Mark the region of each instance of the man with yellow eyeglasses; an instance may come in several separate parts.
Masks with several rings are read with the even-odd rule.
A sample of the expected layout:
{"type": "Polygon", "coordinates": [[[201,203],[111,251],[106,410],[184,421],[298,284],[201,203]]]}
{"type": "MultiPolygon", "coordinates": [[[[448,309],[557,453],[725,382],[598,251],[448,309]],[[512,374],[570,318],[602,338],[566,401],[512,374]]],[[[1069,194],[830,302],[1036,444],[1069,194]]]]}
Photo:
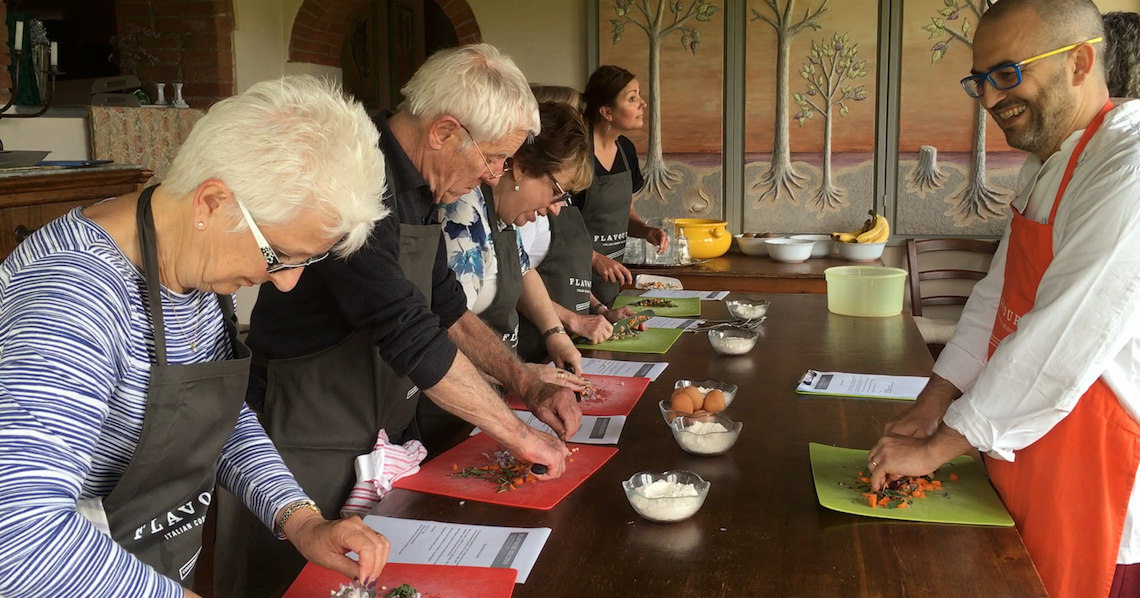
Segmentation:
{"type": "Polygon", "coordinates": [[[1009,510],[1051,598],[1097,598],[1140,595],[1140,502],[1136,482],[1140,458],[1140,182],[1140,102],[1110,103],[1101,56],[1103,29],[1100,13],[1090,0],[1000,0],[984,16],[977,29],[973,49],[973,74],[961,81],[967,94],[981,103],[1005,133],[1009,145],[1030,153],[1021,172],[1018,193],[1011,205],[1012,217],[986,278],[976,285],[952,339],[938,359],[931,380],[912,407],[890,424],[868,457],[874,490],[899,477],[926,474],[973,447],[984,453],[988,473],[1009,510]]]}

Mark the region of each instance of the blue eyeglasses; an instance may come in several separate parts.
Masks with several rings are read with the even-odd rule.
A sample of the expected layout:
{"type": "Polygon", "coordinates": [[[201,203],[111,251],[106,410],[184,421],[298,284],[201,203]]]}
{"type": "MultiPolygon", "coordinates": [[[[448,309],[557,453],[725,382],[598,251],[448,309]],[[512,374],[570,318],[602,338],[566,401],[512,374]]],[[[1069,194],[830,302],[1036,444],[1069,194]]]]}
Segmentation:
{"type": "Polygon", "coordinates": [[[1095,43],[1103,41],[1103,37],[1098,37],[1089,40],[1070,45],[1026,59],[1014,64],[1000,66],[988,72],[967,77],[961,80],[961,85],[969,96],[973,98],[981,98],[984,93],[984,88],[987,81],[995,90],[1007,90],[1019,86],[1022,81],[1022,67],[1038,60],[1073,50],[1082,45],[1095,43]]]}

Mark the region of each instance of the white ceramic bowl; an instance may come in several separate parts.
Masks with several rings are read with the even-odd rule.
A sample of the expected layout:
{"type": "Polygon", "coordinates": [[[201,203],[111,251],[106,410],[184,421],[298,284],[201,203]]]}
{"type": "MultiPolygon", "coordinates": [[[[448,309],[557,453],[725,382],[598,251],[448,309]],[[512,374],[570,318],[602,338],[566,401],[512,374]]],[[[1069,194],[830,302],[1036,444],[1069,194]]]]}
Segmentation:
{"type": "Polygon", "coordinates": [[[746,238],[739,234],[734,236],[742,253],[746,255],[753,256],[765,257],[769,256],[768,249],[764,242],[765,238],[756,237],[746,238]]]}
{"type": "Polygon", "coordinates": [[[679,415],[670,422],[672,433],[679,446],[685,451],[691,454],[705,456],[713,456],[725,453],[735,444],[742,428],[742,423],[733,421],[718,412],[699,415],[679,415]],[[694,426],[699,423],[708,424],[720,424],[725,430],[701,434],[696,432],[694,426]]]}
{"type": "Polygon", "coordinates": [[[710,488],[711,484],[695,473],[682,470],[673,470],[660,473],[641,472],[622,482],[624,492],[634,510],[643,517],[651,521],[660,522],[674,522],[688,519],[701,508],[710,488]],[[697,496],[687,497],[647,497],[645,489],[655,482],[660,480],[680,484],[692,484],[697,492],[697,496]]]}
{"type": "Polygon", "coordinates": [[[771,258],[777,261],[787,263],[800,263],[805,261],[811,257],[815,242],[810,240],[783,238],[769,238],[764,240],[771,258]]]}
{"type": "Polygon", "coordinates": [[[793,239],[808,240],[814,241],[815,245],[812,250],[810,257],[813,258],[829,257],[833,253],[835,243],[831,236],[826,234],[805,234],[803,235],[794,235],[789,238],[793,239]]]}
{"type": "Polygon", "coordinates": [[[847,243],[841,242],[837,244],[840,256],[850,261],[857,262],[871,262],[881,258],[886,242],[874,243],[847,243]]]}

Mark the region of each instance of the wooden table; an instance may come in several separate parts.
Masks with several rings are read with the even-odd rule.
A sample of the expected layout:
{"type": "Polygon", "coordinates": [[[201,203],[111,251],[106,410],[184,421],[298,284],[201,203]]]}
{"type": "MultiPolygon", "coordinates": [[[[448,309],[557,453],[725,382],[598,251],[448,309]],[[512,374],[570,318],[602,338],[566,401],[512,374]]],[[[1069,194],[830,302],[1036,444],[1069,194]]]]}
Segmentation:
{"type": "MultiPolygon", "coordinates": [[[[687,289],[722,290],[756,293],[791,293],[826,294],[825,269],[835,266],[854,265],[850,261],[837,257],[810,259],[800,264],[788,264],[775,261],[768,257],[747,256],[735,250],[722,256],[697,265],[674,267],[629,266],[630,273],[660,275],[678,278],[687,289]]],[[[876,260],[873,265],[882,265],[881,261],[876,260]]]]}
{"type": "MultiPolygon", "coordinates": [[[[725,357],[713,353],[704,335],[685,334],[663,359],[672,365],[651,385],[630,416],[615,457],[558,506],[548,512],[502,507],[399,490],[386,497],[375,513],[388,516],[476,524],[553,528],[552,534],[526,584],[515,586],[515,598],[549,598],[563,596],[684,597],[968,597],[987,596],[1043,598],[1047,595],[1015,529],[888,522],[833,512],[818,506],[809,463],[809,441],[870,449],[885,423],[907,406],[900,402],[821,398],[799,399],[793,391],[797,377],[810,368],[903,375],[929,375],[933,362],[909,314],[880,320],[829,315],[824,296],[775,295],[760,344],[747,356],[725,357]],[[727,414],[745,424],[737,445],[725,456],[704,459],[681,452],[663,422],[656,402],[669,396],[675,379],[710,377],[736,382],[741,389],[727,414]],[[662,471],[670,469],[693,470],[713,484],[704,506],[692,519],[674,524],[656,524],[641,519],[628,504],[619,483],[638,471],[662,471]]],[[[721,302],[704,302],[705,317],[720,318],[727,315],[721,302]]],[[[596,353],[592,356],[653,362],[654,356],[596,353]]]]}

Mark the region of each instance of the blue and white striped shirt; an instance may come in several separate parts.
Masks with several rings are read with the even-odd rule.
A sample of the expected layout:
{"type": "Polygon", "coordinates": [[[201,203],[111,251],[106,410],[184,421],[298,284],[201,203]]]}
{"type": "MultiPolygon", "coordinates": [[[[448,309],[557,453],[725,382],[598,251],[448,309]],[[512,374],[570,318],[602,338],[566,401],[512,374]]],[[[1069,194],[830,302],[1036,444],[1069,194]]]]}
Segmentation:
{"type": "MultiPolygon", "coordinates": [[[[29,237],[0,267],[0,597],[13,598],[66,595],[92,597],[182,597],[183,591],[174,580],[163,577],[100,532],[76,511],[77,498],[108,497],[131,460],[141,432],[154,345],[142,272],[125,257],[108,234],[76,209],[29,237]]],[[[270,527],[275,514],[287,503],[305,498],[251,410],[245,406],[219,460],[219,483],[239,497],[270,527]]],[[[162,289],[169,364],[185,364],[227,359],[233,355],[215,295],[199,291],[178,294],[162,289]]]]}

